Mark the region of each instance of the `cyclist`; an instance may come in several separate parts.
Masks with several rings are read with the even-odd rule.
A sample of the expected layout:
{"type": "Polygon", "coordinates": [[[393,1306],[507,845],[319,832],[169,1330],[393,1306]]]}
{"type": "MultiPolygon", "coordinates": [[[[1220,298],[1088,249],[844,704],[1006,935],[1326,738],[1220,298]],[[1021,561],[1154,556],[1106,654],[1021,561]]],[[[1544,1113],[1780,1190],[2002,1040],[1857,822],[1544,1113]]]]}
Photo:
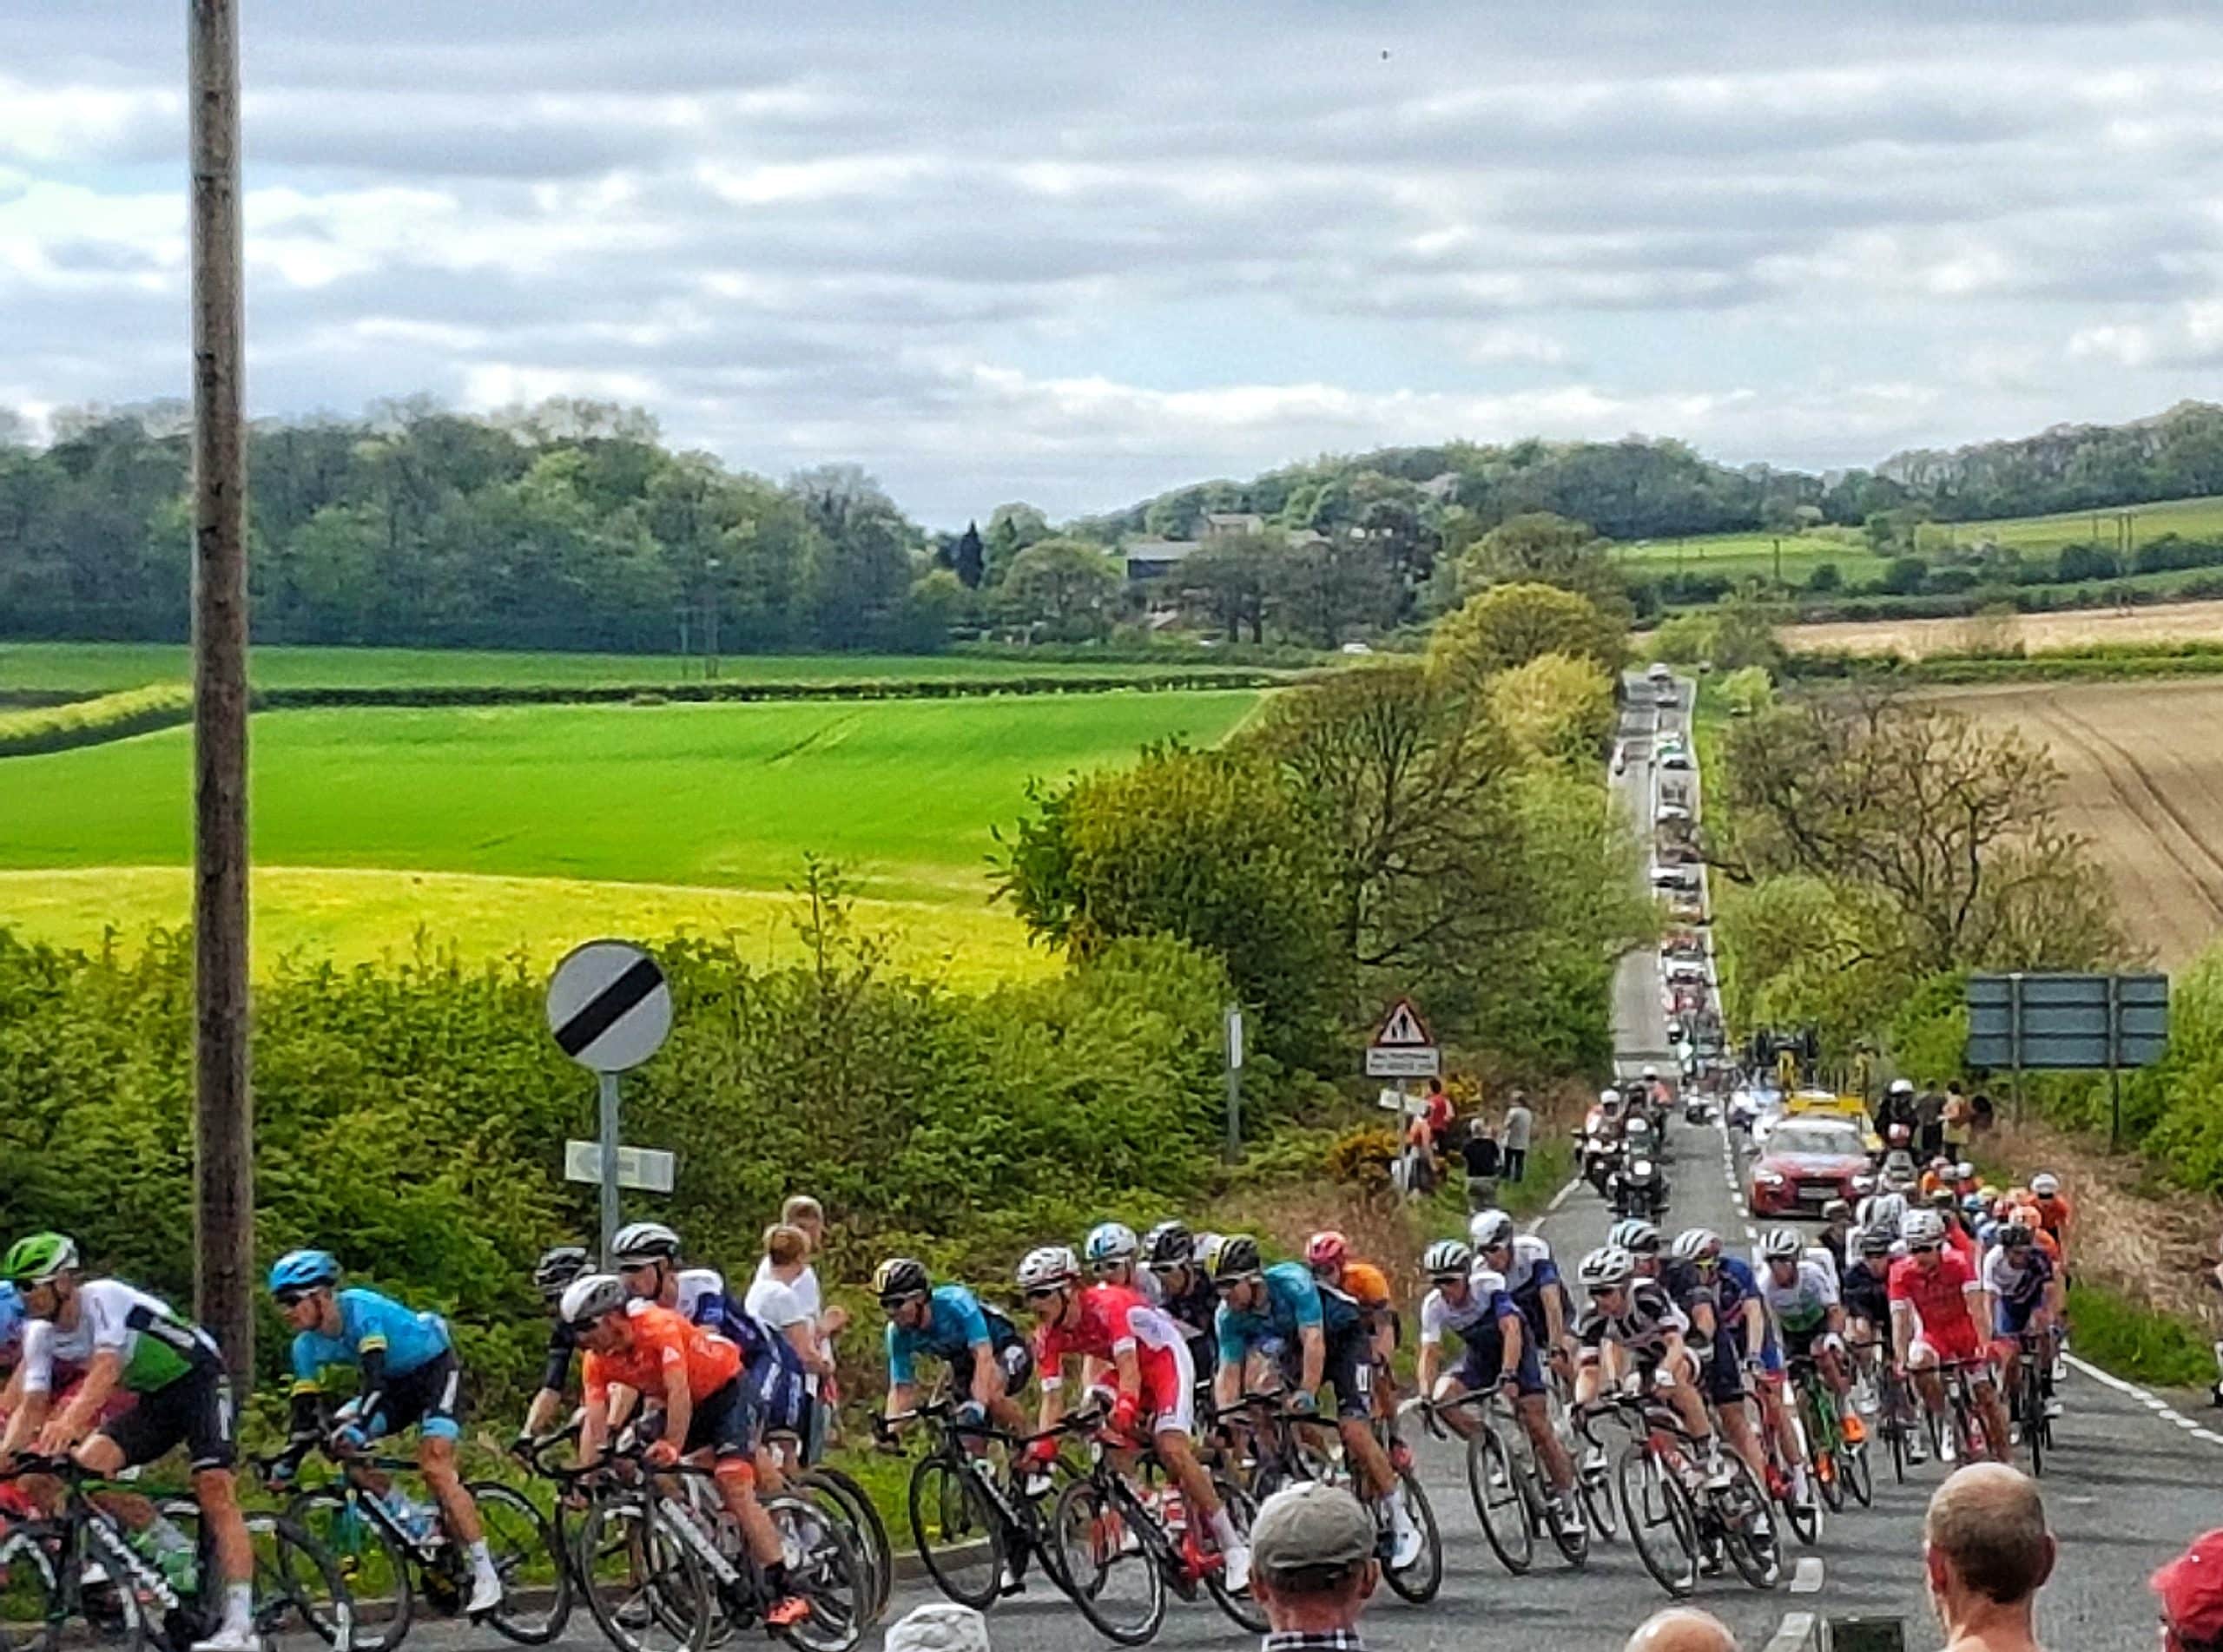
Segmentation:
{"type": "Polygon", "coordinates": [[[2054,1238],[2065,1261],[2073,1216],[2073,1203],[2062,1190],[2059,1178],[2050,1172],[2041,1172],[2031,1178],[2029,1189],[2038,1217],[2037,1227],[2054,1238]]]}
{"type": "MultiPolygon", "coordinates": [[[[1114,1434],[1132,1438],[1145,1418],[1157,1455],[1210,1532],[1223,1558],[1224,1581],[1231,1590],[1248,1587],[1249,1549],[1195,1453],[1195,1375],[1181,1330],[1169,1316],[1128,1287],[1103,1281],[1082,1287],[1079,1259],[1065,1247],[1043,1247],[1027,1254],[1018,1270],[1017,1283],[1038,1322],[1034,1350],[1041,1390],[1039,1426],[1046,1436],[1065,1413],[1063,1383],[1069,1359],[1081,1358],[1085,1384],[1110,1366],[1117,1381],[1108,1420],[1114,1434]]],[[[1026,1451],[1033,1465],[1046,1469],[1058,1451],[1055,1438],[1037,1438],[1026,1451]]]]}
{"type": "Polygon", "coordinates": [[[475,1501],[460,1480],[456,1460],[461,1412],[460,1371],[445,1322],[363,1287],[340,1287],[342,1269],[331,1253],[309,1247],[288,1252],[273,1266],[267,1282],[284,1322],[292,1329],[292,1443],[277,1471],[282,1484],[310,1447],[321,1438],[335,1458],[360,1455],[373,1441],[417,1426],[419,1469],[445,1517],[449,1534],[468,1554],[474,1579],[465,1613],[475,1616],[493,1610],[504,1596],[475,1501]],[[327,1412],[323,1385],[327,1370],[350,1365],[360,1372],[356,1396],[336,1411],[327,1412]]]}
{"type": "Polygon", "coordinates": [[[1840,1300],[1845,1313],[1850,1337],[1856,1347],[1876,1348],[1881,1345],[1890,1323],[1888,1285],[1891,1241],[1888,1235],[1873,1230],[1859,1232],[1854,1241],[1854,1253],[1840,1281],[1840,1300]]]}
{"type": "Polygon", "coordinates": [[[1894,1262],[1889,1281],[1896,1370],[1910,1377],[1938,1431],[1941,1459],[1950,1464],[1958,1456],[1950,1427],[1944,1425],[1945,1396],[1938,1368],[1946,1359],[1966,1363],[1988,1442],[1995,1456],[2006,1460],[2008,1436],[2003,1406],[1983,1354],[1987,1339],[1979,1333],[1979,1323],[1992,1322],[1984,1310],[1985,1287],[1959,1254],[1947,1245],[1942,1221],[1933,1210],[1910,1211],[1903,1229],[1908,1254],[1894,1262]]]}
{"type": "Polygon", "coordinates": [[[1098,1225],[1086,1235],[1083,1248],[1091,1274],[1100,1280],[1137,1292],[1155,1306],[1159,1300],[1158,1281],[1140,1266],[1140,1242],[1132,1228],[1118,1222],[1107,1222],[1098,1225]]]}
{"type": "Polygon", "coordinates": [[[1575,1332],[1581,1350],[1575,1392],[1577,1408],[1593,1405],[1604,1384],[1631,1382],[1639,1392],[1656,1394],[1674,1412],[1685,1432],[1698,1444],[1708,1482],[1718,1488],[1729,1484],[1729,1471],[1720,1457],[1719,1441],[1698,1388],[1701,1361],[1688,1339],[1692,1324],[1658,1281],[1637,1278],[1634,1259],[1626,1251],[1609,1246],[1588,1253],[1579,1266],[1578,1277],[1591,1301],[1575,1332]]]}
{"type": "Polygon", "coordinates": [[[768,1451],[775,1438],[801,1441],[807,1431],[805,1366],[794,1346],[729,1297],[723,1276],[715,1269],[679,1267],[680,1236],[661,1223],[641,1221],[621,1229],[612,1241],[611,1253],[617,1273],[637,1304],[659,1306],[717,1333],[738,1347],[748,1373],[749,1432],[755,1443],[768,1453],[758,1465],[774,1491],[779,1488],[779,1469],[768,1451]]]}
{"type": "MultiPolygon", "coordinates": [[[[1994,1332],[1998,1342],[1996,1355],[2003,1366],[2019,1357],[2023,1337],[2048,1338],[2060,1323],[2062,1283],[2048,1256],[2035,1246],[2034,1230],[2018,1221],[2002,1227],[1985,1258],[1982,1279],[1995,1304],[1994,1332]]],[[[2039,1361],[2045,1412],[2048,1418],[2059,1418],[2061,1409],[2055,1393],[2051,1349],[2039,1361]]]]}
{"type": "Polygon", "coordinates": [[[1825,1256],[1835,1276],[1841,1281],[1850,1256],[1855,1226],[1853,1208],[1844,1198],[1831,1198],[1823,1205],[1820,1214],[1824,1227],[1808,1252],[1825,1256]]]}
{"type": "Polygon", "coordinates": [[[1319,1287],[1303,1263],[1265,1265],[1255,1239],[1238,1234],[1224,1238],[1213,1260],[1213,1283],[1221,1299],[1216,1318],[1219,1366],[1215,1398],[1224,1411],[1240,1399],[1246,1363],[1254,1351],[1278,1363],[1290,1409],[1301,1417],[1315,1413],[1323,1383],[1334,1391],[1336,1425],[1347,1454],[1357,1464],[1359,1482],[1377,1507],[1387,1504],[1387,1561],[1393,1570],[1411,1566],[1422,1554],[1425,1540],[1410,1518],[1387,1453],[1369,1427],[1371,1367],[1362,1314],[1356,1304],[1340,1292],[1319,1287]]]}
{"type": "Polygon", "coordinates": [[[258,1652],[260,1640],[252,1621],[253,1549],[237,1498],[233,1403],[221,1352],[212,1336],[153,1296],[115,1279],[82,1279],[76,1245],[64,1235],[48,1231],[19,1240],[0,1261],[0,1275],[20,1290],[26,1315],[20,1371],[22,1402],[0,1435],[0,1460],[32,1450],[49,1458],[69,1453],[87,1471],[103,1479],[156,1459],[182,1442],[188,1451],[195,1499],[212,1536],[223,1589],[220,1627],[195,1652],[258,1652]],[[85,1372],[73,1395],[56,1409],[52,1400],[56,1365],[80,1366],[85,1372]],[[119,1389],[137,1397],[129,1410],[102,1422],[102,1409],[119,1389]]]}
{"type": "Polygon", "coordinates": [[[1844,1315],[1838,1281],[1825,1260],[1814,1256],[1798,1233],[1781,1227],[1764,1234],[1758,1248],[1765,1266],[1760,1286],[1765,1305],[1780,1333],[1786,1363],[1811,1359],[1837,1399],[1842,1430],[1848,1444],[1858,1445],[1865,1438],[1865,1429],[1850,1402],[1850,1374],[1844,1355],[1844,1315]]]}
{"type": "MultiPolygon", "coordinates": [[[[1580,1524],[1570,1458],[1550,1423],[1541,1371],[1524,1318],[1504,1289],[1502,1277],[1477,1262],[1469,1246],[1448,1239],[1430,1245],[1421,1260],[1433,1287],[1422,1302],[1415,1385],[1421,1392],[1440,1402],[1500,1387],[1511,1390],[1512,1405],[1544,1471],[1563,1524],[1572,1530],[1580,1524]],[[1459,1339],[1465,1352],[1455,1369],[1439,1373],[1443,1335],[1448,1331],[1459,1339]]],[[[1479,1424],[1472,1412],[1461,1406],[1438,1413],[1461,1437],[1471,1437],[1479,1424]]]]}
{"type": "Polygon", "coordinates": [[[1347,1295],[1358,1305],[1367,1333],[1372,1362],[1375,1415],[1389,1418],[1394,1416],[1396,1397],[1392,1361],[1401,1334],[1401,1326],[1386,1276],[1377,1266],[1350,1258],[1349,1239],[1338,1230],[1323,1230],[1308,1238],[1304,1260],[1317,1283],[1347,1295]]]}
{"type": "Polygon", "coordinates": [[[1143,1241],[1143,1258],[1151,1275],[1160,1287],[1160,1305],[1183,1330],[1199,1386],[1208,1389],[1217,1367],[1216,1320],[1217,1297],[1208,1272],[1199,1260],[1208,1247],[1217,1243],[1215,1234],[1196,1235],[1178,1220],[1166,1220],[1152,1227],[1143,1241]]]}
{"type": "Polygon", "coordinates": [[[1523,1313],[1533,1341],[1544,1357],[1564,1362],[1571,1344],[1569,1298],[1548,1243],[1539,1235],[1518,1234],[1513,1217],[1502,1210],[1493,1209],[1476,1214],[1469,1221],[1469,1242],[1478,1259],[1503,1279],[1506,1291],[1523,1313]]]}
{"type": "Polygon", "coordinates": [[[809,1616],[809,1604],[788,1588],[781,1536],[756,1497],[755,1424],[741,1349],[725,1336],[667,1307],[640,1301],[624,1281],[611,1274],[590,1274],[577,1278],[564,1292],[559,1311],[583,1349],[586,1405],[579,1445],[581,1466],[590,1467],[601,1461],[610,1431],[609,1411],[611,1387],[621,1385],[661,1410],[660,1436],[647,1451],[650,1464],[667,1469],[689,1458],[709,1458],[719,1491],[761,1573],[768,1604],[763,1620],[773,1629],[790,1628],[809,1616]]]}
{"type": "Polygon", "coordinates": [[[546,1249],[535,1265],[532,1280],[552,1318],[540,1385],[531,1403],[516,1445],[525,1445],[551,1430],[564,1407],[572,1361],[577,1352],[577,1336],[559,1312],[562,1293],[571,1282],[589,1270],[590,1258],[583,1246],[565,1244],[546,1249]]]}
{"type": "Polygon", "coordinates": [[[1811,1498],[1803,1449],[1782,1400],[1783,1364],[1752,1269],[1740,1259],[1725,1254],[1721,1239],[1712,1230],[1694,1227],[1676,1237],[1668,1277],[1695,1330],[1706,1339],[1699,1346],[1708,1349],[1706,1397],[1721,1422],[1725,1435],[1762,1485],[1774,1486],[1765,1452],[1744,1403],[1749,1396],[1758,1403],[1763,1425],[1773,1431],[1778,1451],[1789,1471],[1791,1499],[1804,1506],[1811,1498]]]}
{"type": "Polygon", "coordinates": [[[909,1411],[915,1402],[915,1356],[922,1353],[940,1358],[948,1366],[953,1386],[964,1396],[956,1416],[960,1425],[977,1428],[991,1418],[1014,1434],[1026,1432],[1027,1420],[1013,1398],[1033,1376],[1033,1359],[1026,1341],[1002,1312],[982,1304],[968,1288],[954,1284],[933,1287],[924,1264],[914,1259],[899,1257],[885,1260],[875,1272],[874,1287],[887,1316],[886,1343],[888,1379],[887,1415],[909,1411]]]}

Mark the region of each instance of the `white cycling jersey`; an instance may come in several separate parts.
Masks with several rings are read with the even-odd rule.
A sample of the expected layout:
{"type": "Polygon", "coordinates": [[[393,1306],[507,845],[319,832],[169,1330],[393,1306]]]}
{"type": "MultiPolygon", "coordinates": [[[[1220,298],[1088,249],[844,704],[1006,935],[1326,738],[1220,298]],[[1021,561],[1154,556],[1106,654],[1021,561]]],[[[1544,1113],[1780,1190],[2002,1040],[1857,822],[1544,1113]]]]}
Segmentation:
{"type": "Polygon", "coordinates": [[[1465,1302],[1453,1305],[1440,1289],[1432,1289],[1423,1301],[1421,1318],[1421,1340],[1424,1346],[1440,1345],[1446,1330],[1463,1339],[1468,1332],[1493,1322],[1500,1313],[1500,1300],[1506,1289],[1502,1276],[1478,1262],[1469,1274],[1469,1287],[1465,1302]]]}
{"type": "Polygon", "coordinates": [[[1516,1294],[1534,1288],[1539,1267],[1547,1266],[1556,1268],[1550,1246],[1541,1237],[1533,1234],[1516,1234],[1512,1242],[1510,1258],[1502,1274],[1503,1289],[1516,1294]]]}
{"type": "Polygon", "coordinates": [[[1838,1305],[1840,1292],[1832,1269],[1808,1256],[1801,1259],[1790,1282],[1778,1284],[1772,1268],[1763,1263],[1758,1273],[1763,1301],[1780,1328],[1788,1334],[1809,1335],[1826,1326],[1830,1310],[1838,1305]]]}

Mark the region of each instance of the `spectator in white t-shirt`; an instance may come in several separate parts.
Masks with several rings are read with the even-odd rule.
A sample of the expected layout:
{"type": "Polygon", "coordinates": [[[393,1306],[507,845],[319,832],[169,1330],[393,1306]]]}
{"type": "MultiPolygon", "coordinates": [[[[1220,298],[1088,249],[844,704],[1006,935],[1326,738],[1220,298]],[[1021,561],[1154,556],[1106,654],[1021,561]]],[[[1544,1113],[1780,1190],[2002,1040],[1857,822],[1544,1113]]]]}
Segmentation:
{"type": "MultiPolygon", "coordinates": [[[[791,1284],[801,1301],[815,1320],[819,1337],[831,1357],[833,1339],[848,1326],[848,1315],[841,1306],[825,1307],[815,1265],[808,1262],[791,1284]]],[[[814,1258],[824,1246],[826,1216],[817,1199],[800,1194],[784,1201],[779,1224],[801,1229],[808,1239],[809,1255],[814,1258]]],[[[772,1265],[768,1257],[761,1261],[755,1278],[760,1284],[772,1276],[772,1265]]]]}
{"type": "Polygon", "coordinates": [[[768,1228],[764,1235],[765,1255],[744,1301],[748,1312],[786,1339],[799,1356],[808,1374],[807,1389],[815,1395],[819,1390],[820,1379],[833,1373],[834,1365],[817,1328],[817,1318],[797,1283],[809,1273],[810,1242],[807,1233],[799,1227],[782,1223],[768,1228]]]}

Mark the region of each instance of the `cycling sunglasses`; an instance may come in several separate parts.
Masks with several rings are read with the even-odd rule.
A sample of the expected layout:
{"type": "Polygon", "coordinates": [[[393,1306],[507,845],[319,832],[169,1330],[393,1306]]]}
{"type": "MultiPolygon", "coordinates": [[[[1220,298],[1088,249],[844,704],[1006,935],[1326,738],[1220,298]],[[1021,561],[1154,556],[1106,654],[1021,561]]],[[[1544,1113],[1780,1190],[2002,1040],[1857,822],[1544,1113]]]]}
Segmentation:
{"type": "Polygon", "coordinates": [[[274,1293],[274,1300],[281,1308],[289,1309],[311,1298],[319,1287],[289,1287],[274,1293]]]}
{"type": "Polygon", "coordinates": [[[1940,1244],[1928,1243],[1929,1244],[1910,1245],[1909,1248],[1910,1254],[1916,1255],[1936,1254],[1943,1248],[1940,1244]]]}
{"type": "Polygon", "coordinates": [[[1046,1300],[1059,1294],[1063,1287],[1046,1286],[1027,1290],[1024,1293],[1024,1299],[1030,1303],[1046,1300]]]}

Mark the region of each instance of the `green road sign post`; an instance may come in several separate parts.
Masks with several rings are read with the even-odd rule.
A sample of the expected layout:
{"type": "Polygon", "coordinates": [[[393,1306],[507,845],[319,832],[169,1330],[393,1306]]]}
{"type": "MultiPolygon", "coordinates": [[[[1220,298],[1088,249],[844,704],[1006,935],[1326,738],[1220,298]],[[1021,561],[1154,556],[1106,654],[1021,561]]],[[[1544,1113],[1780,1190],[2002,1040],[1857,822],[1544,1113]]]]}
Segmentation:
{"type": "Polygon", "coordinates": [[[2168,1032],[2168,980],[2165,974],[2015,973],[1972,975],[1965,986],[1969,1029],[1964,1057],[1970,1067],[2012,1070],[2017,1122],[2022,1115],[2022,1076],[2024,1070],[2107,1070],[2111,1077],[2110,1148],[2119,1146],[2121,1135],[2121,1072],[2125,1068],[2153,1064],[2166,1051],[2168,1032]]]}

